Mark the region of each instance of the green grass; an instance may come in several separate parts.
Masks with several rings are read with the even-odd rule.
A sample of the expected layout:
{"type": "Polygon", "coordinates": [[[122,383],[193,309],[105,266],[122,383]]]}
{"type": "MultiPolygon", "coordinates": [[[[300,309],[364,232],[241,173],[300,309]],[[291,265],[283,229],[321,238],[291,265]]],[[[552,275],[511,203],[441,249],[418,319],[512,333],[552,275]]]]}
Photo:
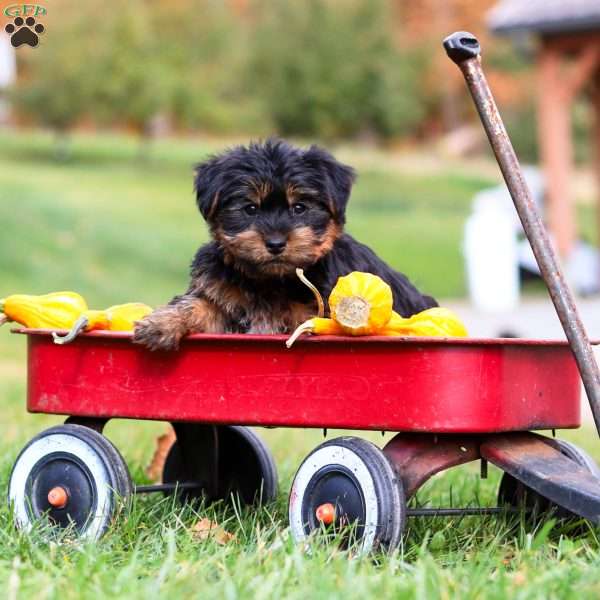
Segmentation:
{"type": "MultiPolygon", "coordinates": [[[[196,210],[191,191],[191,166],[218,146],[187,141],[157,143],[149,163],[135,162],[136,148],[132,141],[110,138],[76,138],[69,163],[57,163],[53,157],[52,137],[39,134],[24,137],[0,135],[0,221],[6,234],[0,240],[0,269],[3,274],[2,288],[12,289],[24,283],[34,291],[74,286],[88,293],[92,301],[101,303],[142,294],[141,300],[156,302],[185,285],[188,263],[198,244],[206,240],[206,230],[196,210]]],[[[462,225],[474,192],[491,183],[488,179],[442,173],[436,176],[370,171],[360,173],[348,214],[348,231],[372,246],[385,259],[414,278],[417,283],[436,296],[453,298],[464,293],[460,247],[462,225]]]]}
{"type": "MultiPolygon", "coordinates": [[[[550,521],[534,530],[512,516],[455,519],[411,520],[403,545],[394,555],[354,559],[332,546],[314,546],[308,555],[290,542],[285,508],[291,479],[302,458],[323,439],[319,431],[277,430],[263,432],[276,456],[281,478],[279,499],[263,509],[238,511],[219,505],[192,510],[156,496],[135,498],[129,517],[122,515],[98,544],[47,543],[39,530],[27,536],[14,531],[6,505],[0,501],[0,587],[8,598],[156,598],[160,597],[333,599],[398,598],[596,598],[600,593],[598,578],[600,559],[597,532],[589,528],[580,534],[550,521]],[[237,542],[225,545],[192,539],[188,529],[199,518],[208,516],[236,535],[237,542]]],[[[55,163],[51,138],[42,134],[1,134],[0,145],[0,296],[15,291],[38,293],[62,288],[80,290],[96,307],[133,299],[157,304],[185,287],[188,261],[207,233],[194,207],[191,191],[191,165],[220,144],[172,140],[155,145],[151,163],[136,163],[137,147],[133,140],[105,136],[76,138],[69,163],[55,163]]],[[[490,182],[484,177],[368,170],[362,173],[349,210],[349,230],[431,293],[441,296],[457,296],[463,292],[460,245],[462,223],[474,192],[490,182]]],[[[24,338],[0,331],[0,493],[5,493],[9,470],[19,450],[36,432],[61,420],[25,412],[24,338]]],[[[432,505],[494,505],[500,472],[491,467],[489,479],[480,481],[476,464],[434,478],[419,493],[417,502],[432,505]]],[[[163,424],[114,422],[106,432],[124,454],[136,481],[144,481],[143,470],[151,455],[155,436],[164,430],[163,424]]],[[[586,430],[564,434],[598,455],[596,437],[586,430]]],[[[392,437],[375,435],[369,437],[381,445],[392,437]]]]}

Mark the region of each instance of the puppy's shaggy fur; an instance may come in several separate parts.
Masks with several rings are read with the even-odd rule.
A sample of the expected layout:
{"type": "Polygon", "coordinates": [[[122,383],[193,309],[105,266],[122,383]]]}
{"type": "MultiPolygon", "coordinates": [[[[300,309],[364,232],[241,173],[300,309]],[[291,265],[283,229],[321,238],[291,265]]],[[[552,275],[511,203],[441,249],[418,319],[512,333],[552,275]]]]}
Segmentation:
{"type": "Polygon", "coordinates": [[[345,213],[355,175],[351,168],[337,162],[331,154],[316,146],[302,150],[278,139],[265,142],[241,146],[208,160],[197,167],[195,181],[198,207],[209,226],[213,240],[199,249],[192,264],[190,285],[185,294],[176,297],[136,325],[134,341],[154,350],[175,350],[185,335],[198,332],[219,333],[289,333],[300,323],[316,314],[316,305],[312,293],[296,278],[295,269],[300,266],[326,298],[339,277],[356,270],[377,274],[393,288],[395,310],[406,317],[437,304],[433,298],[421,294],[405,276],[393,270],[367,247],[344,233],[345,213]]]}

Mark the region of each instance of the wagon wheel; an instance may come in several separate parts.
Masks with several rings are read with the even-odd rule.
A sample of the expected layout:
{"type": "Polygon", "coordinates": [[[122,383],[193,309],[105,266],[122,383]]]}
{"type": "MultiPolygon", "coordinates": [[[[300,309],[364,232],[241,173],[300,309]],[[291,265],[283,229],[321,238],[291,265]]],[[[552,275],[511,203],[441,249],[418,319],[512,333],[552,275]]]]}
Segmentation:
{"type": "MultiPolygon", "coordinates": [[[[561,519],[580,518],[579,516],[557,505],[524,484],[505,471],[501,479],[498,494],[498,504],[507,505],[518,508],[524,508],[530,510],[534,520],[541,514],[554,509],[556,516],[561,519]]],[[[554,440],[562,454],[576,463],[600,480],[600,469],[592,457],[575,444],[562,440],[554,440]]]]}
{"type": "Polygon", "coordinates": [[[34,523],[43,518],[61,530],[72,526],[82,538],[96,540],[102,536],[119,508],[120,502],[132,494],[132,484],[125,461],[109,440],[96,431],[82,426],[69,424],[50,428],[36,436],[23,448],[14,465],[9,479],[8,498],[13,507],[15,523],[21,529],[30,530],[34,523]]]}
{"type": "Polygon", "coordinates": [[[294,479],[289,500],[289,517],[292,536],[298,542],[305,540],[314,531],[324,528],[326,532],[341,536],[343,545],[347,546],[352,542],[356,543],[362,555],[380,548],[391,551],[399,544],[406,520],[406,502],[402,483],[388,460],[378,447],[363,439],[352,437],[342,437],[321,444],[304,460],[294,479]]]}
{"type": "Polygon", "coordinates": [[[234,498],[238,498],[245,504],[272,502],[277,497],[278,481],[276,466],[270,450],[257,434],[247,427],[235,426],[210,426],[197,424],[173,423],[177,437],[166,458],[163,470],[162,483],[175,483],[186,484],[177,492],[183,503],[206,497],[210,501],[234,498]],[[195,483],[198,487],[192,488],[186,486],[195,483]]]}

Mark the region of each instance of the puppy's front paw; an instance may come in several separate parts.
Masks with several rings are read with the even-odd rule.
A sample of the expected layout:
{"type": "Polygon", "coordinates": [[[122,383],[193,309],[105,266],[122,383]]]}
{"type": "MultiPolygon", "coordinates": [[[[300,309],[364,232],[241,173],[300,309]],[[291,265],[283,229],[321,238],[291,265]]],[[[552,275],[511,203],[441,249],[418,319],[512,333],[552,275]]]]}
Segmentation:
{"type": "Polygon", "coordinates": [[[177,350],[180,342],[185,333],[179,320],[170,316],[162,315],[157,313],[148,316],[136,323],[133,336],[133,342],[144,346],[153,351],[161,350],[166,351],[177,350]]]}

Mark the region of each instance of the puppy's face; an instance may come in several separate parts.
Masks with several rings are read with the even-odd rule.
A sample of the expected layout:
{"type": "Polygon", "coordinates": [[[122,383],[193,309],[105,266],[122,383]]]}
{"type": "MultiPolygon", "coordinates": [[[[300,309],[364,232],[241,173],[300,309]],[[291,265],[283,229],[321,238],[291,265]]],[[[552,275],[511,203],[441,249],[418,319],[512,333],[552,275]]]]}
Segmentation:
{"type": "Polygon", "coordinates": [[[210,226],[212,234],[225,251],[226,257],[247,272],[259,276],[284,276],[293,274],[297,267],[307,268],[330,251],[343,226],[346,206],[354,178],[352,169],[340,164],[327,152],[314,146],[306,150],[293,147],[283,141],[269,141],[263,144],[253,144],[248,147],[240,147],[199,165],[196,172],[196,189],[199,208],[210,226]]]}

